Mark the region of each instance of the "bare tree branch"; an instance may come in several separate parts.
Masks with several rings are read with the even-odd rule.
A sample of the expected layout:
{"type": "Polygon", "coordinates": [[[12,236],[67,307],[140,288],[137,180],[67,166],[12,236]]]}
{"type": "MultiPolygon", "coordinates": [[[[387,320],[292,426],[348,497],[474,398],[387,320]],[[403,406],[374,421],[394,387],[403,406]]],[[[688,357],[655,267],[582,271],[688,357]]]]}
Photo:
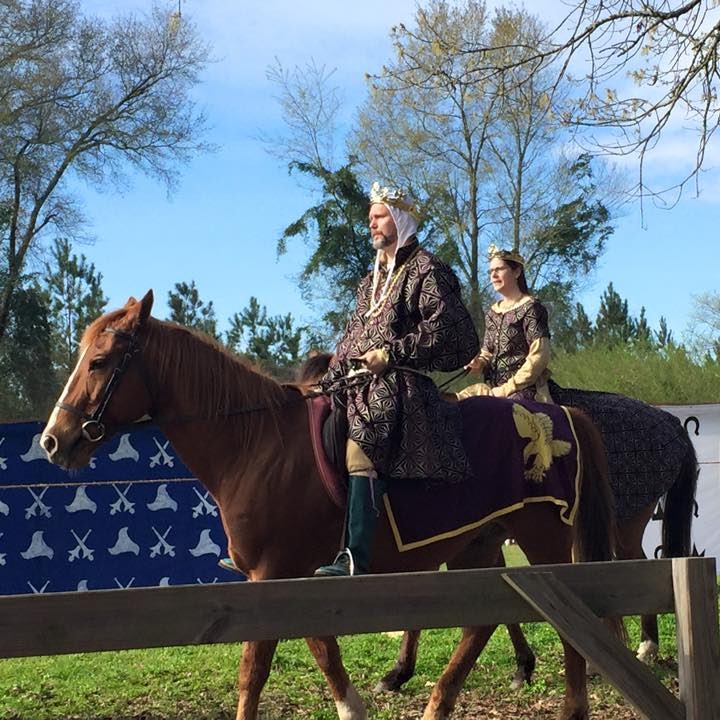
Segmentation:
{"type": "Polygon", "coordinates": [[[188,20],[177,21],[170,13],[155,8],[144,18],[128,15],[107,23],[80,15],[78,4],[70,0],[0,0],[0,198],[9,202],[12,214],[6,242],[1,243],[7,269],[0,295],[0,339],[5,334],[11,297],[19,282],[29,252],[49,226],[65,227],[80,218],[72,202],[63,192],[69,171],[96,184],[121,182],[129,166],[156,177],[172,188],[178,177],[179,167],[194,154],[211,148],[201,140],[206,120],[190,98],[190,90],[198,83],[198,75],[208,61],[209,50],[188,20]]]}

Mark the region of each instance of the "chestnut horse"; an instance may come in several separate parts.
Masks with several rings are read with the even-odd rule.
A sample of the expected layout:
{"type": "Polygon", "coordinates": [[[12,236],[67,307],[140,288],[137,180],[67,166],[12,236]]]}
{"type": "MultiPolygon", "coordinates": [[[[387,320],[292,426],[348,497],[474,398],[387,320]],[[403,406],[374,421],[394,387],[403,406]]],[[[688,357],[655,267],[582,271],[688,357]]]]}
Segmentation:
{"type": "MultiPolygon", "coordinates": [[[[617,559],[629,560],[646,558],[642,543],[646,527],[653,516],[659,500],[662,520],[661,545],[656,551],[664,558],[691,556],[691,529],[698,472],[698,465],[695,450],[686,430],[674,415],[659,408],[652,408],[641,401],[622,396],[586,391],[562,391],[566,394],[574,393],[586,403],[585,412],[593,418],[592,408],[600,409],[606,400],[620,402],[615,416],[621,418],[623,428],[643,458],[642,473],[625,464],[625,450],[618,447],[612,436],[617,431],[605,417],[598,427],[608,433],[608,461],[616,508],[620,511],[617,518],[617,559]],[[652,412],[653,421],[660,430],[665,442],[658,442],[657,434],[646,435],[637,426],[637,419],[646,417],[652,412]],[[643,500],[630,503],[624,497],[633,493],[643,500]],[[670,478],[664,483],[656,478],[661,473],[670,478]]],[[[486,567],[492,564],[504,566],[502,544],[511,536],[503,526],[486,527],[484,543],[474,546],[475,556],[467,551],[460,557],[447,562],[448,569],[464,569],[486,567]]],[[[404,635],[395,665],[377,684],[375,691],[397,691],[414,675],[421,630],[407,630],[404,635]]],[[[517,667],[511,686],[517,689],[524,683],[530,684],[537,660],[519,625],[508,625],[507,629],[514,649],[517,667]]],[[[657,615],[642,615],[641,632],[637,658],[649,663],[656,656],[659,648],[657,615]]],[[[313,386],[327,371],[332,355],[326,352],[315,352],[298,371],[297,380],[303,386],[313,386]]]]}
{"type": "MultiPolygon", "coordinates": [[[[310,437],[305,401],[299,393],[262,374],[208,338],[186,328],[150,317],[153,299],[151,290],[139,302],[132,297],[123,308],[100,317],[85,331],[78,360],[40,440],[50,460],[66,468],[79,468],[89,461],[98,444],[128,424],[150,415],[170,440],[183,461],[210,492],[219,508],[232,560],[253,581],[307,576],[336,551],[343,525],[343,513],[329,497],[317,473],[310,437]]],[[[572,554],[580,560],[608,560],[613,552],[613,514],[602,444],[593,424],[580,413],[572,413],[582,466],[579,503],[574,527],[565,524],[551,503],[531,503],[504,516],[501,524],[516,538],[532,563],[570,562],[572,554]]],[[[371,570],[377,572],[432,570],[482,541],[482,527],[417,549],[399,552],[384,514],[377,527],[371,570]]],[[[495,627],[466,628],[450,662],[433,689],[423,716],[424,720],[448,719],[465,679],[495,627]]],[[[347,676],[335,637],[318,637],[305,639],[328,683],[341,720],[361,720],[367,717],[363,702],[347,676]]],[[[237,720],[256,720],[261,691],[268,677],[277,640],[244,643],[239,670],[237,720]]],[[[566,690],[560,720],[587,720],[588,705],[584,658],[564,642],[566,690]]],[[[492,457],[487,461],[502,463],[503,457],[492,457]]]]}

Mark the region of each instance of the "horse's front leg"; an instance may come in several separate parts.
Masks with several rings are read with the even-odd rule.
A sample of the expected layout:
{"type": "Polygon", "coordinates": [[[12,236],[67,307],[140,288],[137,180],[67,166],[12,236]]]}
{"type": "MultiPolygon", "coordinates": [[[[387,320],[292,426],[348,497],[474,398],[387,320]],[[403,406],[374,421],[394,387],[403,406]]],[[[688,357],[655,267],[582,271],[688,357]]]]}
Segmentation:
{"type": "Polygon", "coordinates": [[[417,653],[421,630],[406,630],[403,635],[400,650],[395,665],[377,684],[374,689],[375,692],[398,692],[404,684],[414,675],[416,663],[417,653]]]}
{"type": "Polygon", "coordinates": [[[561,638],[564,650],[565,690],[564,707],[558,720],[588,720],[589,714],[587,691],[586,666],[585,659],[567,642],[561,638]]]}
{"type": "Polygon", "coordinates": [[[492,625],[472,628],[464,628],[462,638],[443,673],[433,688],[430,699],[424,712],[422,720],[447,720],[455,706],[459,694],[471,669],[497,626],[492,625]]]}
{"type": "Polygon", "coordinates": [[[342,662],[340,650],[335,637],[317,637],[305,639],[319,667],[324,674],[326,678],[336,705],[339,720],[365,720],[367,716],[364,703],[352,684],[342,662]]]}
{"type": "Polygon", "coordinates": [[[264,640],[266,641],[246,642],[243,645],[238,677],[238,702],[236,720],[256,720],[258,713],[259,698],[262,690],[269,676],[272,659],[277,645],[278,640],[264,640]]]}

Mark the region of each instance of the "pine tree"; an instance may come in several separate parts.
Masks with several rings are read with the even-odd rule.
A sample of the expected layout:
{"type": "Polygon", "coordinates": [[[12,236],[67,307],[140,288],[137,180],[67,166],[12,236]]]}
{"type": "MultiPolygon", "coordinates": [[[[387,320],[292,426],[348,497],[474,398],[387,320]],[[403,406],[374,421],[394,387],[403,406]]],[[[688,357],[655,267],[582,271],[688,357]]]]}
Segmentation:
{"type": "Polygon", "coordinates": [[[666,318],[661,315],[659,322],[659,329],[656,333],[656,341],[659,348],[664,348],[673,346],[674,344],[672,332],[668,327],[666,318]]]}
{"type": "Polygon", "coordinates": [[[175,283],[175,292],[171,291],[168,294],[168,304],[171,310],[169,320],[191,328],[197,329],[218,340],[217,321],[213,301],[206,303],[201,299],[194,280],[189,283],[183,282],[175,283]]]}
{"type": "Polygon", "coordinates": [[[59,376],[67,377],[75,365],[77,349],[84,329],[103,312],[107,301],[102,289],[102,274],[96,271],[94,264],[88,262],[84,255],[76,256],[68,239],[55,239],[51,252],[51,260],[46,262],[42,286],[46,297],[52,331],[52,356],[54,365],[59,376]]]}
{"type": "Polygon", "coordinates": [[[593,325],[582,304],[578,302],[575,307],[575,324],[579,347],[583,348],[590,347],[593,342],[595,333],[593,325]]]}
{"type": "Polygon", "coordinates": [[[645,307],[642,306],[639,318],[632,323],[633,327],[633,339],[638,343],[647,346],[652,346],[653,342],[653,333],[647,321],[645,307]]]}
{"type": "Polygon", "coordinates": [[[623,300],[615,290],[611,281],[603,294],[595,323],[595,341],[600,344],[612,347],[628,342],[634,335],[633,321],[629,314],[627,300],[623,300]]]}
{"type": "Polygon", "coordinates": [[[46,418],[61,386],[57,380],[51,356],[52,334],[46,295],[37,284],[25,281],[14,294],[10,309],[7,333],[0,341],[0,420],[33,420],[46,418]]]}
{"type": "Polygon", "coordinates": [[[251,297],[248,306],[239,313],[235,313],[230,319],[230,329],[226,335],[226,344],[229,348],[246,356],[265,370],[279,376],[289,376],[291,368],[299,362],[300,350],[305,328],[295,328],[294,320],[292,314],[269,316],[266,307],[260,305],[256,297],[251,297]]]}

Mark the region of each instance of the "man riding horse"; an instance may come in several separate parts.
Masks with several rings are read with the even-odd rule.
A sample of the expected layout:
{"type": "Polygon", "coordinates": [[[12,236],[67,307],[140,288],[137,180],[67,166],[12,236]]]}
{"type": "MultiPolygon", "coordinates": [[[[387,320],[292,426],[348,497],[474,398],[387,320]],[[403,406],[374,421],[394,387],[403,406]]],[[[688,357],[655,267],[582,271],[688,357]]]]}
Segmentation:
{"type": "Polygon", "coordinates": [[[333,395],[334,406],[346,409],[348,425],[346,459],[349,476],[344,545],[332,564],[317,568],[316,576],[337,576],[367,573],[371,545],[380,503],[387,481],[400,478],[458,482],[469,476],[468,462],[460,438],[460,415],[456,405],[442,402],[437,388],[426,372],[459,370],[477,354],[480,344],[470,315],[462,300],[459,283],[452,269],[417,244],[419,218],[414,201],[406,192],[374,184],[370,196],[369,225],[376,256],[374,268],[361,282],[357,294],[357,304],[327,372],[319,384],[333,395]],[[367,373],[366,383],[357,373],[367,373]]]}

